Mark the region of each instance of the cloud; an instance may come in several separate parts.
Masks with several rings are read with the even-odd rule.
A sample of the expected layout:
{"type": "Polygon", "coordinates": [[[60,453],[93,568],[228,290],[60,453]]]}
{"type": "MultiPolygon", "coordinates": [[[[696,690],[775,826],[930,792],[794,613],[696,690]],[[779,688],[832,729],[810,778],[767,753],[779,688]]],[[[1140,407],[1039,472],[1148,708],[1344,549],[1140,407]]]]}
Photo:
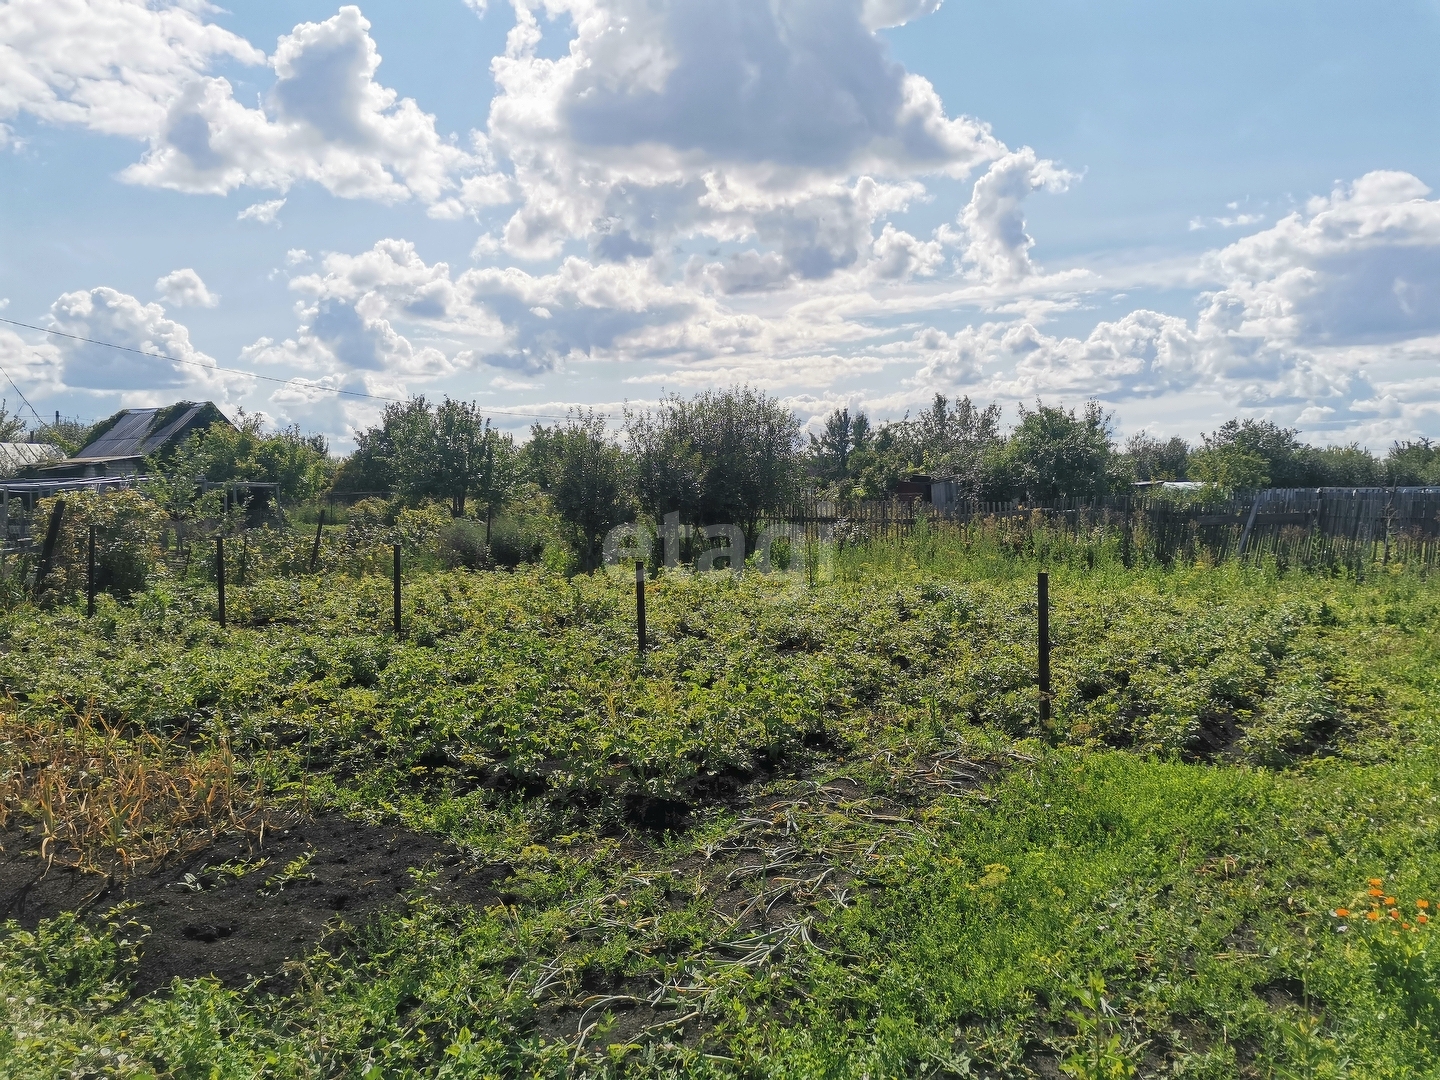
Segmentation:
{"type": "Polygon", "coordinates": [[[1226,294],[1243,309],[1248,332],[1290,339],[1309,346],[1388,342],[1440,333],[1440,201],[1427,199],[1429,188],[1413,175],[1397,172],[1372,172],[1278,221],[1274,226],[1246,237],[1207,257],[1208,271],[1226,283],[1226,294]]]}
{"type": "Polygon", "coordinates": [[[262,108],[247,108],[235,100],[229,80],[213,77],[191,80],[169,103],[164,121],[143,160],[125,171],[126,180],[189,192],[223,194],[243,185],[285,190],[298,180],[311,180],[342,197],[400,201],[413,196],[432,205],[457,184],[453,174],[477,165],[477,158],[439,137],[432,116],[373,79],[381,59],[359,7],[346,6],[325,22],[301,24],[279,40],[271,62],[277,78],[262,108]]]}
{"type": "Polygon", "coordinates": [[[935,388],[962,386],[1003,398],[1097,396],[1113,402],[1204,393],[1240,410],[1256,410],[1298,423],[1319,424],[1356,438],[1435,432],[1440,409],[1440,380],[1433,374],[1440,355],[1440,203],[1417,178],[1404,173],[1374,172],[1311,202],[1273,225],[1204,255],[1200,271],[1219,286],[1198,294],[1199,315],[1191,319],[1144,309],[1098,323],[1086,336],[1050,335],[1034,319],[990,322],[949,335],[927,330],[933,348],[911,382],[917,395],[935,388]]]}
{"type": "Polygon", "coordinates": [[[1063,192],[1076,176],[1051,162],[1038,159],[1033,149],[1024,147],[993,162],[987,171],[974,185],[971,199],[958,218],[966,243],[963,258],[982,279],[1002,281],[1022,279],[1036,272],[1028,254],[1035,241],[1025,232],[1023,201],[1034,191],[1063,192]]]}
{"type": "Polygon", "coordinates": [[[168,102],[201,71],[222,58],[253,65],[264,61],[264,53],[242,38],[199,17],[209,5],[189,3],[140,3],[133,0],[12,0],[0,7],[0,118],[11,119],[25,112],[51,123],[81,125],[95,132],[144,140],[152,137],[163,125],[168,102]]]}
{"type": "Polygon", "coordinates": [[[265,225],[273,224],[277,222],[279,212],[288,200],[281,198],[253,204],[239,212],[236,219],[241,221],[252,220],[265,225]]]}
{"type": "Polygon", "coordinates": [[[0,397],[10,402],[10,411],[13,415],[24,408],[10,380],[26,391],[26,397],[33,401],[61,389],[59,351],[53,341],[48,339],[34,344],[28,342],[12,329],[0,325],[0,366],[8,377],[0,391],[0,397]]]}
{"type": "Polygon", "coordinates": [[[1265,215],[1258,213],[1238,213],[1231,216],[1206,217],[1196,216],[1191,219],[1188,226],[1190,231],[1198,231],[1213,226],[1225,229],[1243,227],[1259,223],[1264,220],[1265,215]]]}
{"type": "Polygon", "coordinates": [[[933,275],[944,263],[943,246],[939,240],[923,241],[887,222],[873,244],[873,259],[871,268],[876,277],[885,280],[904,280],[916,276],[933,275]]]}
{"type": "Polygon", "coordinates": [[[697,299],[654,278],[647,264],[593,264],[577,258],[566,259],[553,274],[533,275],[517,268],[471,268],[454,277],[446,263],[426,264],[409,241],[386,240],[357,255],[331,254],[324,259],[323,272],[296,277],[290,284],[303,298],[302,325],[294,343],[308,342],[310,365],[391,372],[412,379],[434,378],[477,363],[531,375],[621,348],[628,336],[681,323],[697,299]],[[433,340],[423,347],[410,344],[416,334],[433,340]]]}
{"type": "Polygon", "coordinates": [[[155,285],[156,291],[169,303],[175,306],[191,306],[211,308],[218,305],[220,297],[209,290],[197,272],[193,268],[177,269],[158,279],[155,285]]]}
{"type": "Polygon", "coordinates": [[[862,18],[864,25],[873,30],[903,25],[919,17],[933,13],[940,8],[943,0],[864,0],[862,7],[862,18]]]}
{"type": "Polygon", "coordinates": [[[160,353],[174,360],[152,358],[70,338],[55,338],[56,384],[95,393],[119,393],[126,405],[167,404],[181,394],[227,400],[234,393],[245,389],[243,376],[223,378],[215,369],[215,360],[193,346],[187,326],[166,317],[165,309],[158,303],[144,304],[131,295],[106,287],[64,293],[50,307],[47,322],[53,328],[71,336],[109,342],[142,353],[160,353]]]}
{"type": "Polygon", "coordinates": [[[28,113],[50,123],[83,125],[93,131],[147,141],[149,151],[120,175],[130,182],[191,193],[224,194],[242,186],[286,191],[297,182],[312,180],[338,196],[395,202],[417,197],[443,215],[455,210],[438,206],[470,174],[481,172],[482,158],[441,138],[430,114],[373,79],[381,59],[359,7],[345,6],[324,22],[300,24],[278,40],[273,57],[203,18],[217,10],[207,3],[183,0],[14,0],[0,9],[0,119],[28,113]],[[219,60],[272,67],[276,82],[254,108],[237,102],[230,80],[208,73],[219,60]]]}
{"type": "MultiPolygon", "coordinates": [[[[569,241],[587,241],[597,257],[611,261],[648,257],[679,238],[704,237],[724,243],[759,243],[758,258],[777,251],[783,264],[765,279],[822,278],[853,265],[870,250],[874,221],[924,193],[920,177],[962,177],[1006,151],[985,125],[968,117],[948,118],[933,85],[896,64],[872,26],[933,10],[931,3],[802,2],[778,6],[731,0],[702,4],[640,0],[548,0],[547,13],[567,16],[575,36],[559,60],[538,55],[543,32],[527,2],[515,0],[517,20],[504,55],[491,63],[499,91],[490,106],[488,144],[497,161],[510,165],[518,206],[502,230],[504,249],[523,258],[554,258],[569,241]]],[[[753,258],[741,251],[735,272],[713,274],[715,282],[756,289],[753,258]]]]}
{"type": "MultiPolygon", "coordinates": [[[[428,263],[410,241],[387,239],[358,254],[332,254],[290,284],[300,298],[301,324],[294,338],[255,346],[257,362],[289,364],[315,378],[349,379],[366,388],[470,384],[488,366],[491,388],[534,389],[553,371],[616,361],[628,386],[692,389],[744,381],[781,393],[798,409],[824,410],[834,402],[865,405],[881,416],[912,410],[937,391],[1005,401],[1102,399],[1115,405],[1207,402],[1206,409],[1314,425],[1336,439],[1361,438],[1381,445],[1391,438],[1440,433],[1440,318],[1432,301],[1440,272],[1440,204],[1417,179],[1402,174],[1370,174],[1266,228],[1206,254],[1192,270],[1195,308],[1179,313],[1141,308],[1084,324],[1087,303],[1123,300],[1103,275],[1070,271],[1046,275],[1030,264],[1024,229],[974,228],[971,223],[1016,221],[1005,190],[1022,196],[1047,182],[1026,153],[1018,152],[993,174],[1001,196],[982,190],[959,216],[967,246],[978,235],[996,253],[983,276],[975,259],[958,278],[942,265],[939,249],[953,240],[923,240],[887,222],[852,264],[815,279],[800,276],[780,250],[744,249],[723,260],[693,260],[671,273],[661,256],[613,261],[569,255],[547,272],[428,263]]],[[[1195,429],[1214,418],[1184,409],[1195,429]]]]}
{"type": "MultiPolygon", "coordinates": [[[[422,203],[434,217],[472,217],[479,232],[468,267],[426,262],[412,242],[390,238],[357,253],[287,254],[298,316],[292,332],[259,338],[241,359],[304,376],[271,398],[278,411],[356,417],[355,405],[322,405],[320,385],[394,396],[437,383],[533,389],[552,372],[614,361],[630,385],[692,387],[741,380],[794,393],[794,402],[866,401],[900,411],[939,388],[987,396],[1154,401],[1201,397],[1341,431],[1376,432],[1440,425],[1440,202],[1412,175],[1377,171],[1313,200],[1269,225],[1236,202],[1196,227],[1233,230],[1200,260],[1132,274],[1038,267],[1024,209],[1034,192],[1061,193],[1079,177],[1029,147],[1008,148],[981,119],[949,114],[932,85],[896,62],[879,30],[932,14],[939,0],[511,0],[516,22],[492,67],[496,88],[485,129],[462,144],[438,135],[433,117],[380,82],[380,52],[358,7],[281,36],[271,56],[209,21],[215,10],[200,0],[13,0],[0,8],[0,125],[23,115],[145,142],[147,150],[124,178],[187,193],[226,193],[242,187],[274,193],[240,212],[240,219],[275,225],[290,188],[309,181],[341,197],[422,203]],[[1120,308],[1118,290],[1172,289],[1189,286],[1194,305],[1171,311],[1120,308]],[[254,104],[240,102],[218,65],[245,64],[274,80],[254,104]],[[916,228],[913,210],[956,189],[971,183],[933,234],[916,228]]],[[[188,335],[163,309],[109,289],[63,296],[51,314],[111,339],[190,349],[188,335]]],[[[141,368],[66,347],[46,355],[52,385],[140,386],[141,368]]],[[[177,270],[156,284],[168,305],[214,302],[204,283],[177,270]]]]}

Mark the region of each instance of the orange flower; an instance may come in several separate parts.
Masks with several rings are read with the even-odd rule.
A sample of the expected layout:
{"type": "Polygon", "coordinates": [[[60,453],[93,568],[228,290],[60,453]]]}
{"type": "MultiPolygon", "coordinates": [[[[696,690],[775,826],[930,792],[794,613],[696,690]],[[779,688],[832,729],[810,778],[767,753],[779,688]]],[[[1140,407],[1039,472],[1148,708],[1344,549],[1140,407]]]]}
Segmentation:
{"type": "Polygon", "coordinates": [[[1424,924],[1428,923],[1428,915],[1422,914],[1417,917],[1417,923],[1424,924]]]}
{"type": "Polygon", "coordinates": [[[1377,887],[1381,886],[1383,882],[1383,878],[1373,878],[1368,880],[1371,886],[1377,887]]]}
{"type": "Polygon", "coordinates": [[[1426,909],[1430,906],[1430,902],[1426,899],[1417,899],[1416,906],[1421,909],[1426,909]]]}
{"type": "Polygon", "coordinates": [[[1406,930],[1411,930],[1411,925],[1407,922],[1402,922],[1402,928],[1406,930]]]}
{"type": "Polygon", "coordinates": [[[1383,892],[1378,888],[1371,887],[1368,891],[1368,895],[1375,897],[1379,897],[1383,895],[1383,892]]]}
{"type": "Polygon", "coordinates": [[[1367,918],[1371,921],[1377,921],[1380,917],[1378,910],[1371,909],[1367,914],[1367,918]]]}
{"type": "Polygon", "coordinates": [[[1345,908],[1338,908],[1332,913],[1339,918],[1345,918],[1350,915],[1350,911],[1345,908]]]}
{"type": "Polygon", "coordinates": [[[1384,905],[1391,907],[1395,906],[1396,902],[1396,898],[1392,896],[1388,896],[1384,898],[1384,905]]]}
{"type": "Polygon", "coordinates": [[[1388,914],[1392,920],[1398,919],[1399,917],[1398,911],[1391,909],[1388,914]]]}

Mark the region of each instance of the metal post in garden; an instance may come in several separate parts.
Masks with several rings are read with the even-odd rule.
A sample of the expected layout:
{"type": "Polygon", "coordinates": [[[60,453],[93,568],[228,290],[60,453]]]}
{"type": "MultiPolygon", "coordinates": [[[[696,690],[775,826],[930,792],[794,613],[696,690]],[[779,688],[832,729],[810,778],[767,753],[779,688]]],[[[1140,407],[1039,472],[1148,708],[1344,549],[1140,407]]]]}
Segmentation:
{"type": "Polygon", "coordinates": [[[96,525],[92,522],[88,528],[87,577],[87,618],[93,618],[95,611],[96,587],[96,525]]]}
{"type": "Polygon", "coordinates": [[[50,570],[63,518],[65,504],[63,499],[57,499],[51,514],[45,540],[42,549],[40,562],[37,571],[34,586],[34,593],[37,597],[41,594],[46,579],[50,570]]]}
{"type": "Polygon", "coordinates": [[[310,570],[312,573],[316,570],[325,518],[325,509],[323,505],[320,509],[316,532],[313,544],[310,565],[310,570]]]}
{"type": "Polygon", "coordinates": [[[643,561],[636,560],[635,568],[638,655],[643,659],[646,649],[645,569],[643,561]]]}
{"type": "Polygon", "coordinates": [[[1044,570],[1037,573],[1038,613],[1038,676],[1040,715],[1041,723],[1049,725],[1051,710],[1049,607],[1048,575],[1044,570]]]}
{"type": "Polygon", "coordinates": [[[221,628],[226,628],[225,577],[225,553],[223,536],[216,536],[216,566],[218,609],[218,621],[221,628]]]}
{"type": "Polygon", "coordinates": [[[396,638],[401,637],[402,631],[401,606],[401,545],[397,542],[393,547],[393,627],[396,638]]]}

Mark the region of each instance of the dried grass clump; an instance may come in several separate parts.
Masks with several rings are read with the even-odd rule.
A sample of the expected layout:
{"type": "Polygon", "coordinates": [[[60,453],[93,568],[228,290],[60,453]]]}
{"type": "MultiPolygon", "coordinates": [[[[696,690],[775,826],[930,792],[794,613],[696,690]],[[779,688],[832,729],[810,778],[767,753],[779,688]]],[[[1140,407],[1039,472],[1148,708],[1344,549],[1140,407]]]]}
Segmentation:
{"type": "Polygon", "coordinates": [[[261,826],[259,785],[242,782],[227,744],[196,747],[147,733],[127,735],[91,712],[75,713],[73,723],[51,716],[35,719],[23,718],[13,702],[0,702],[0,828],[29,827],[40,838],[42,857],[86,870],[132,869],[196,851],[223,834],[250,831],[261,826]]]}

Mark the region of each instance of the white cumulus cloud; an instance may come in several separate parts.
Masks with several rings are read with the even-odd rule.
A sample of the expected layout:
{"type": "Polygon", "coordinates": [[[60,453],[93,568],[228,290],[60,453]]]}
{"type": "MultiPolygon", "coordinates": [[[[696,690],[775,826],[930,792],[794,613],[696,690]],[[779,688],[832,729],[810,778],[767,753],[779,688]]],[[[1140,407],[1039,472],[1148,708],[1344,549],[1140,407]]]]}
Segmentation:
{"type": "Polygon", "coordinates": [[[172,403],[179,396],[206,397],[221,401],[246,388],[243,376],[224,376],[215,370],[216,360],[193,346],[187,326],[169,318],[160,303],[143,303],[135,297],[106,286],[63,294],[50,307],[47,320],[50,327],[72,337],[55,337],[56,383],[102,395],[118,393],[125,404],[135,406],[172,403]],[[75,338],[87,338],[119,345],[136,352],[123,351],[75,338]],[[170,359],[135,354],[162,354],[170,359]]]}
{"type": "Polygon", "coordinates": [[[284,197],[250,205],[239,212],[236,220],[244,221],[249,220],[266,225],[277,223],[279,213],[287,201],[284,197]]]}
{"type": "Polygon", "coordinates": [[[806,2],[774,6],[730,0],[702,4],[640,0],[547,0],[546,13],[567,16],[575,35],[565,56],[554,59],[539,54],[542,31],[530,4],[515,0],[517,22],[503,55],[491,63],[499,90],[489,109],[489,148],[514,176],[510,197],[520,202],[501,232],[506,250],[526,258],[554,257],[568,241],[585,241],[600,260],[650,257],[678,238],[704,237],[724,243],[755,243],[758,257],[737,251],[737,271],[715,277],[750,289],[790,277],[823,278],[865,258],[876,219],[923,193],[923,176],[962,177],[1006,151],[984,123],[965,117],[949,118],[932,84],[896,63],[872,30],[876,22],[902,20],[935,6],[923,3],[806,2]],[[781,260],[771,271],[759,268],[771,252],[781,260]]]}
{"type": "Polygon", "coordinates": [[[439,136],[432,116],[374,79],[381,58],[359,7],[345,6],[324,22],[302,23],[280,38],[270,58],[249,42],[205,19],[219,9],[198,0],[13,0],[0,7],[0,120],[28,113],[50,123],[83,125],[94,131],[144,140],[150,149],[121,175],[131,182],[192,193],[223,194],[243,186],[285,191],[299,181],[314,181],[338,196],[395,201],[415,198],[433,206],[461,186],[462,174],[479,172],[480,158],[439,136]],[[276,81],[253,108],[236,100],[230,80],[209,73],[218,60],[271,65],[276,81]]]}
{"type": "Polygon", "coordinates": [[[211,308],[218,305],[220,297],[210,291],[198,273],[192,268],[177,269],[158,279],[155,284],[156,292],[169,303],[175,306],[190,306],[211,308]]]}
{"type": "Polygon", "coordinates": [[[1112,401],[1200,392],[1217,397],[1234,409],[1259,410],[1286,420],[1320,425],[1371,442],[1435,431],[1440,420],[1440,381],[1434,373],[1440,358],[1440,200],[1431,200],[1428,187],[1410,174],[1376,171],[1311,202],[1275,224],[1204,256],[1201,269],[1217,286],[1198,295],[1199,314],[1192,319],[1143,309],[1098,324],[1084,337],[1050,335],[1036,320],[994,321],[939,337],[913,380],[917,395],[938,387],[964,387],[1006,398],[1053,395],[1075,399],[1093,395],[1112,401]]]}
{"type": "Polygon", "coordinates": [[[163,125],[168,103],[199,73],[221,58],[254,65],[264,61],[264,53],[244,39],[202,18],[210,5],[191,3],[146,3],[135,0],[11,0],[0,6],[0,118],[13,119],[23,112],[52,123],[81,125],[100,133],[140,139],[151,139],[163,125]]]}

